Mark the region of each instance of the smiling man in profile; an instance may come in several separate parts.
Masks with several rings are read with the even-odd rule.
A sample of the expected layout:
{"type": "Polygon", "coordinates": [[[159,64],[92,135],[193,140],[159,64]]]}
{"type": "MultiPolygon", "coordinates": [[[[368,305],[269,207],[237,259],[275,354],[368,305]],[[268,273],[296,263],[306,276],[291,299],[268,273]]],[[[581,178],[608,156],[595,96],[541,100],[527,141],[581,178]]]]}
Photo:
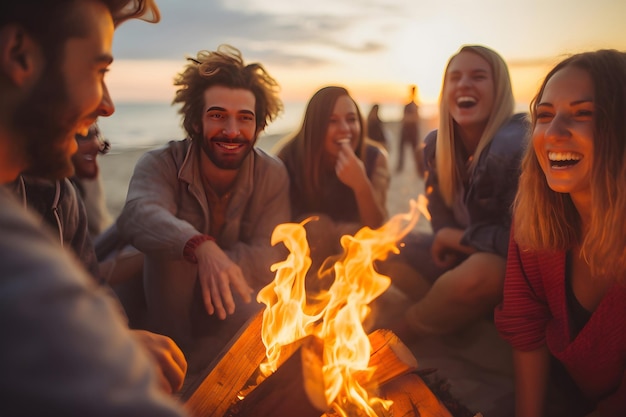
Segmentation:
{"type": "Polygon", "coordinates": [[[143,346],[132,336],[117,307],[102,288],[98,287],[70,253],[63,250],[58,241],[36,216],[25,210],[4,185],[14,180],[22,172],[55,180],[72,174],[71,156],[76,150],[75,134],[85,134],[97,117],[110,115],[114,109],[103,78],[113,58],[111,50],[114,26],[132,17],[157,22],[160,14],[151,0],[21,0],[1,2],[0,9],[0,331],[0,388],[3,398],[0,404],[0,415],[24,416],[183,416],[183,410],[161,391],[156,370],[143,346]]]}

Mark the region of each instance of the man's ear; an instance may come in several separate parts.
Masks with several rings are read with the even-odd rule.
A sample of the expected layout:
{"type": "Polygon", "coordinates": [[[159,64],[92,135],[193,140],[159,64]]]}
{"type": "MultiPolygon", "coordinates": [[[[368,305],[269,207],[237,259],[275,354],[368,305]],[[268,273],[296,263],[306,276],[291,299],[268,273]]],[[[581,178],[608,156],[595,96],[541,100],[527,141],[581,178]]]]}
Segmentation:
{"type": "Polygon", "coordinates": [[[15,85],[20,86],[27,84],[36,76],[39,70],[38,67],[40,52],[38,44],[18,25],[7,25],[0,29],[0,69],[5,76],[12,81],[15,85]]]}

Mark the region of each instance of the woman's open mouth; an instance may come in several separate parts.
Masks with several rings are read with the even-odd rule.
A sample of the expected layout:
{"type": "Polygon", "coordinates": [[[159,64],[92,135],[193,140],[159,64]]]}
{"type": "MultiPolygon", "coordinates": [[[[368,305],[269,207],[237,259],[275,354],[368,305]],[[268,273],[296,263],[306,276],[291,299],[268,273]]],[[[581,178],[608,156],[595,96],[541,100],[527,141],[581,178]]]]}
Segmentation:
{"type": "Polygon", "coordinates": [[[583,156],[583,155],[576,152],[557,152],[549,151],[548,154],[548,158],[550,162],[550,167],[558,169],[571,167],[579,163],[583,156]]]}

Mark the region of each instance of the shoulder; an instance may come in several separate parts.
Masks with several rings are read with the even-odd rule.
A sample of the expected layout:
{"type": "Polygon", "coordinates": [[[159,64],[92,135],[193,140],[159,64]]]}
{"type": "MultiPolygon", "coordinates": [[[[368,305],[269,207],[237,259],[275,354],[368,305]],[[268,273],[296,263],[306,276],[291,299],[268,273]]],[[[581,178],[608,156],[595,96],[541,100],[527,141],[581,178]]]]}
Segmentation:
{"type": "Polygon", "coordinates": [[[6,283],[13,278],[26,279],[30,282],[22,281],[29,286],[33,286],[35,280],[41,285],[51,281],[52,277],[63,278],[64,274],[56,275],[68,260],[64,258],[65,252],[61,248],[58,241],[58,237],[52,235],[48,228],[42,228],[33,213],[20,207],[11,196],[3,195],[0,189],[0,203],[4,209],[0,211],[0,228],[3,232],[0,241],[0,268],[8,279],[2,281],[6,283]]]}
{"type": "Polygon", "coordinates": [[[523,113],[518,113],[514,115],[504,124],[500,128],[496,133],[492,141],[492,151],[509,152],[517,150],[521,150],[525,147],[530,131],[530,125],[527,114],[523,113]]]}
{"type": "Polygon", "coordinates": [[[138,165],[161,163],[165,161],[180,163],[186,158],[188,152],[193,142],[189,139],[184,139],[182,140],[176,140],[170,141],[166,144],[147,151],[138,159],[138,165]]]}
{"type": "Polygon", "coordinates": [[[438,132],[436,129],[429,132],[424,139],[423,144],[424,142],[424,151],[425,155],[427,155],[434,154],[436,145],[437,133],[438,132]]]}
{"type": "Polygon", "coordinates": [[[388,153],[384,146],[378,142],[366,138],[365,151],[365,155],[366,159],[372,158],[373,160],[377,160],[381,158],[388,159],[388,153]]]}
{"type": "Polygon", "coordinates": [[[285,166],[283,162],[280,158],[265,151],[259,148],[255,147],[253,151],[255,158],[255,169],[259,169],[263,171],[267,174],[268,173],[279,176],[287,176],[286,170],[285,166]]]}

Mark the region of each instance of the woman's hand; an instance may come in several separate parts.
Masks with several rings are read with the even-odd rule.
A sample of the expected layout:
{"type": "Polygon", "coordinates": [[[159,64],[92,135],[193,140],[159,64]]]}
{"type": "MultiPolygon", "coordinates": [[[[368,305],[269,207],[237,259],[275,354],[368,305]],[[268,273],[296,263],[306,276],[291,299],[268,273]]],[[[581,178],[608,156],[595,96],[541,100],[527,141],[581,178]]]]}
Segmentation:
{"type": "Polygon", "coordinates": [[[367,176],[363,162],[357,157],[352,148],[350,142],[347,140],[342,143],[338,155],[335,170],[336,174],[340,181],[352,189],[357,192],[365,187],[369,186],[367,176]]]}

